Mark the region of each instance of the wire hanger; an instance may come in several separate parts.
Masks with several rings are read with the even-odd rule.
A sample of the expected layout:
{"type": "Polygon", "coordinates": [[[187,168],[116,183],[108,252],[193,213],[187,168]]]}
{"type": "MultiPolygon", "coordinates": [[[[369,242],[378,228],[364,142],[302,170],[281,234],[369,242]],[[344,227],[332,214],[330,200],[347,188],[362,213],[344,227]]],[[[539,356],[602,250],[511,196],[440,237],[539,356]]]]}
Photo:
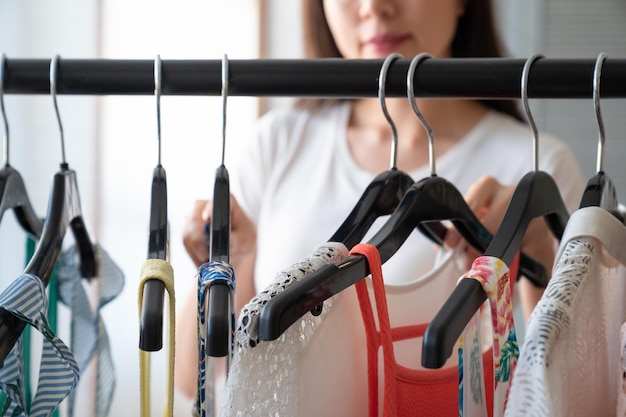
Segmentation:
{"type": "Polygon", "coordinates": [[[607,57],[607,53],[601,52],[597,58],[593,78],[593,99],[599,134],[598,138],[596,174],[588,181],[581,200],[580,208],[592,206],[600,207],[610,212],[622,222],[624,219],[620,212],[616,189],[610,177],[605,174],[604,167],[605,145],[605,131],[600,106],[600,85],[602,68],[603,64],[607,57]]]}
{"type": "MultiPolygon", "coordinates": [[[[55,174],[48,206],[47,216],[43,226],[42,234],[32,257],[25,269],[25,273],[37,276],[47,286],[62,247],[62,242],[69,226],[72,232],[79,250],[81,275],[86,278],[91,278],[96,276],[97,265],[92,243],[83,220],[75,171],[71,170],[66,160],[63,129],[56,99],[56,92],[57,72],[60,58],[57,54],[50,62],[50,92],[52,97],[61,139],[61,145],[62,161],[60,165],[60,171],[55,174]]],[[[4,310],[0,309],[0,362],[2,362],[21,334],[25,324],[4,310]]]]}
{"type": "Polygon", "coordinates": [[[4,125],[3,147],[4,153],[3,152],[4,161],[2,169],[0,169],[0,221],[7,210],[12,209],[21,227],[34,238],[38,239],[41,235],[43,227],[43,222],[36,214],[26,190],[23,179],[18,171],[9,165],[9,127],[4,105],[4,71],[7,59],[3,52],[0,64],[0,108],[4,125]]]}
{"type": "MultiPolygon", "coordinates": [[[[499,258],[509,266],[519,250],[524,235],[531,220],[538,217],[544,217],[554,236],[560,240],[569,216],[556,183],[552,177],[538,168],[538,131],[528,105],[527,88],[531,65],[543,55],[534,55],[527,60],[523,68],[521,80],[521,96],[525,112],[533,134],[533,170],[525,175],[517,185],[500,226],[483,255],[499,258]]],[[[440,368],[451,354],[458,338],[469,321],[488,297],[477,280],[463,279],[457,286],[427,328],[423,338],[422,365],[428,368],[440,368]]]]}
{"type": "MultiPolygon", "coordinates": [[[[230,215],[230,196],[229,175],[225,165],[226,125],[227,104],[229,77],[229,62],[226,53],[222,61],[222,145],[221,164],[216,170],[213,197],[212,215],[209,227],[209,260],[229,263],[231,222],[230,215]]],[[[230,352],[231,322],[231,312],[234,307],[230,305],[231,295],[231,290],[228,284],[221,282],[215,282],[208,287],[208,295],[206,349],[206,354],[213,357],[221,357],[228,356],[230,352]]]]}
{"type": "MultiPolygon", "coordinates": [[[[446,180],[436,175],[434,161],[430,161],[431,175],[410,186],[389,218],[382,227],[372,238],[369,243],[377,247],[383,264],[399,249],[416,227],[434,240],[440,232],[433,226],[444,220],[450,220],[469,244],[481,251],[485,250],[492,236],[476,217],[457,188],[446,180]]],[[[325,265],[304,279],[292,285],[286,290],[272,298],[262,310],[259,326],[259,337],[263,340],[274,340],[303,315],[329,298],[369,275],[369,270],[366,258],[361,255],[352,255],[338,265],[325,265]]],[[[407,87],[409,100],[413,102],[412,107],[421,121],[426,122],[414,103],[413,88],[414,72],[419,62],[431,56],[427,54],[419,54],[412,61],[407,77],[407,87]]],[[[434,134],[428,123],[423,124],[429,136],[429,157],[434,160],[434,134]]],[[[545,282],[537,282],[536,285],[545,286],[545,282]]]]}
{"type": "MultiPolygon", "coordinates": [[[[161,60],[158,54],[154,62],[154,93],[156,100],[158,150],[157,155],[157,164],[153,171],[151,191],[150,222],[147,259],[168,260],[168,236],[167,191],[166,172],[161,163],[161,117],[160,106],[162,75],[161,60]]],[[[148,279],[144,285],[140,326],[139,349],[146,351],[157,351],[162,348],[163,340],[163,317],[165,284],[159,279],[148,279]]]]}

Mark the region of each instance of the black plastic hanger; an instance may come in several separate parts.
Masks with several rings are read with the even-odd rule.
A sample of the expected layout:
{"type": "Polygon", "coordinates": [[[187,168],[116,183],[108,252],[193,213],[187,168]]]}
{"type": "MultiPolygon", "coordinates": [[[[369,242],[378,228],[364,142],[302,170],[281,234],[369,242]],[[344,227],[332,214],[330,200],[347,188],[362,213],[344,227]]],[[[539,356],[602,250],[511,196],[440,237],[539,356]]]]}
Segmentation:
{"type": "Polygon", "coordinates": [[[392,145],[390,163],[390,169],[377,175],[368,186],[363,193],[351,212],[329,240],[333,242],[341,242],[349,249],[361,241],[376,219],[382,216],[391,214],[408,188],[415,182],[407,173],[397,169],[397,146],[398,138],[397,129],[387,110],[385,96],[386,75],[389,67],[394,60],[403,57],[397,53],[392,53],[383,62],[379,76],[378,95],[382,110],[392,130],[392,145]]]}
{"type": "MultiPolygon", "coordinates": [[[[209,250],[209,260],[230,263],[230,233],[231,229],[230,208],[230,192],[228,171],[225,166],[226,110],[228,91],[228,57],[224,55],[222,64],[222,155],[221,164],[216,170],[213,197],[212,216],[209,229],[210,233],[209,238],[210,245],[209,250]]],[[[230,355],[231,333],[235,329],[231,329],[231,312],[234,308],[231,304],[231,289],[227,283],[216,282],[210,285],[208,291],[207,322],[205,351],[208,356],[215,357],[224,357],[230,355]]]]}
{"type": "MultiPolygon", "coordinates": [[[[414,181],[408,174],[396,168],[398,134],[395,124],[388,113],[385,100],[385,84],[387,71],[391,63],[402,55],[395,53],[387,57],[382,66],[379,78],[379,98],[383,112],[392,130],[392,141],[391,166],[389,170],[378,175],[368,186],[350,214],[329,241],[344,243],[347,248],[351,248],[361,241],[375,220],[381,216],[391,214],[414,181]]],[[[436,171],[434,149],[434,135],[431,127],[415,104],[414,87],[414,75],[418,65],[424,59],[433,58],[427,54],[420,54],[411,61],[408,71],[407,82],[407,94],[412,107],[428,134],[429,140],[429,158],[430,168],[433,178],[436,171]]],[[[547,273],[541,264],[522,253],[521,266],[521,271],[524,276],[528,277],[535,286],[544,287],[547,283],[547,273]]],[[[448,229],[439,222],[419,223],[416,227],[427,237],[435,243],[442,246],[448,229]]],[[[488,246],[491,236],[486,230],[482,230],[480,235],[480,246],[476,248],[482,251],[488,246]]],[[[321,311],[318,306],[316,313],[321,311]]]]}
{"type": "MultiPolygon", "coordinates": [[[[25,269],[25,273],[34,275],[40,278],[44,285],[47,285],[52,274],[54,266],[62,248],[62,242],[69,226],[72,232],[79,250],[81,275],[86,278],[96,277],[96,259],[91,241],[86,228],[82,215],[75,171],[71,170],[66,162],[63,130],[56,99],[56,76],[59,58],[58,54],[51,60],[50,73],[50,88],[61,136],[62,162],[60,166],[60,171],[55,174],[48,206],[48,210],[39,242],[31,259],[25,269]]],[[[26,324],[0,308],[0,361],[3,361],[21,334],[26,324]]]]}
{"type": "Polygon", "coordinates": [[[38,239],[41,235],[43,227],[43,223],[36,214],[26,190],[23,180],[19,172],[9,165],[9,132],[8,121],[4,106],[4,70],[6,63],[6,55],[2,54],[0,65],[0,108],[4,124],[4,162],[3,167],[0,171],[0,221],[5,212],[12,209],[21,227],[33,238],[38,239]]]}
{"type": "Polygon", "coordinates": [[[83,219],[75,171],[70,169],[65,157],[64,134],[56,98],[56,75],[60,58],[57,54],[51,61],[50,68],[50,88],[61,137],[62,162],[60,166],[60,170],[54,177],[47,215],[43,228],[41,238],[30,261],[24,272],[36,275],[46,284],[51,276],[55,262],[61,249],[62,242],[68,227],[72,230],[79,250],[82,276],[86,278],[96,277],[96,258],[93,250],[93,246],[83,219]]]}
{"type": "MultiPolygon", "coordinates": [[[[153,173],[151,192],[149,242],[147,259],[153,259],[168,260],[168,236],[167,193],[166,172],[161,163],[161,131],[160,108],[161,84],[161,57],[157,55],[154,65],[155,91],[157,106],[158,161],[153,173]]],[[[164,299],[165,285],[160,279],[149,279],[144,282],[140,323],[139,349],[146,351],[158,351],[162,348],[164,299]]]]}
{"type": "Polygon", "coordinates": [[[599,130],[599,137],[597,153],[597,173],[588,181],[581,200],[580,208],[592,206],[600,207],[608,211],[623,222],[624,219],[620,211],[616,189],[610,177],[604,173],[604,159],[605,131],[600,108],[600,86],[602,66],[607,57],[606,53],[603,52],[599,54],[594,71],[593,88],[593,98],[595,111],[599,130]]]}
{"type": "MultiPolygon", "coordinates": [[[[431,162],[431,175],[413,184],[405,194],[397,207],[383,226],[369,242],[377,247],[384,264],[402,245],[416,226],[423,225],[430,228],[429,223],[434,222],[435,227],[427,230],[431,238],[435,239],[442,226],[436,222],[450,220],[468,243],[481,251],[486,248],[492,237],[476,217],[457,188],[446,180],[436,175],[434,160],[434,136],[428,123],[416,107],[413,95],[412,75],[418,62],[429,55],[419,54],[411,63],[407,78],[407,88],[412,107],[424,125],[429,135],[429,154],[431,162]]],[[[369,275],[368,265],[364,256],[354,255],[336,265],[326,265],[310,275],[305,279],[291,285],[288,289],[272,298],[262,310],[259,327],[259,335],[262,340],[274,340],[304,314],[329,298],[369,275]]],[[[537,284],[545,286],[545,282],[537,284]]]]}
{"type": "MultiPolygon", "coordinates": [[[[534,158],[534,171],[528,173],[518,183],[505,214],[501,225],[483,255],[496,257],[510,265],[519,249],[524,235],[531,220],[538,217],[544,217],[554,236],[560,240],[569,216],[556,183],[550,175],[538,170],[538,133],[528,105],[527,90],[528,76],[532,63],[542,55],[534,55],[528,59],[522,72],[522,99],[525,111],[533,132],[534,158]]],[[[422,365],[428,368],[440,368],[451,354],[460,334],[487,297],[480,284],[473,279],[462,279],[427,328],[423,340],[422,365]]]]}

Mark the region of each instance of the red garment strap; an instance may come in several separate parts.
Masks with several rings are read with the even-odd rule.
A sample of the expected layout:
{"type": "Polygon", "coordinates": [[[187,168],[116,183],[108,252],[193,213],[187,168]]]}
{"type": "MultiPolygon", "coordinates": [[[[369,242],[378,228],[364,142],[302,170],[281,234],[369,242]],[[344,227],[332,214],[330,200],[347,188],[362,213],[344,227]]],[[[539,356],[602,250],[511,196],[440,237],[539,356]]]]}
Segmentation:
{"type": "Polygon", "coordinates": [[[375,417],[378,413],[378,347],[382,344],[384,364],[384,393],[383,416],[396,416],[395,406],[396,380],[394,370],[395,361],[392,335],[382,273],[382,265],[378,249],[372,244],[358,244],[351,250],[350,255],[359,254],[364,255],[367,259],[372,279],[378,319],[380,331],[377,330],[365,280],[361,280],[355,284],[362,315],[367,336],[368,350],[368,375],[369,413],[370,417],[375,417]]]}

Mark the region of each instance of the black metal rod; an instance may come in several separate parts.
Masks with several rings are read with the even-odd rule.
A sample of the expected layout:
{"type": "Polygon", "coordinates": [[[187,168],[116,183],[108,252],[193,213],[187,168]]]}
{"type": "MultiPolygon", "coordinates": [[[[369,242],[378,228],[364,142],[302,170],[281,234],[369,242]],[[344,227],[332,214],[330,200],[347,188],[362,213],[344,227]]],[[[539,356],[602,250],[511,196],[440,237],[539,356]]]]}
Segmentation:
{"type": "MultiPolygon", "coordinates": [[[[307,59],[278,60],[274,59],[229,60],[229,96],[264,96],[340,98],[376,97],[378,77],[383,60],[307,59]]],[[[516,99],[520,97],[520,78],[525,59],[499,58],[459,58],[455,59],[429,59],[420,64],[415,76],[415,93],[418,97],[505,99],[516,99]]],[[[61,59],[59,63],[57,93],[80,95],[153,95],[153,60],[73,59],[61,59]]],[[[556,59],[544,58],[534,63],[529,78],[529,98],[591,98],[595,59],[556,59]]],[[[220,95],[221,83],[221,60],[162,60],[162,95],[220,95]]],[[[5,94],[49,94],[49,59],[8,59],[5,68],[5,94]]],[[[602,74],[601,98],[626,98],[626,59],[609,59],[605,61],[602,74]]],[[[406,75],[410,60],[402,59],[394,62],[387,74],[387,97],[406,97],[406,75]]]]}

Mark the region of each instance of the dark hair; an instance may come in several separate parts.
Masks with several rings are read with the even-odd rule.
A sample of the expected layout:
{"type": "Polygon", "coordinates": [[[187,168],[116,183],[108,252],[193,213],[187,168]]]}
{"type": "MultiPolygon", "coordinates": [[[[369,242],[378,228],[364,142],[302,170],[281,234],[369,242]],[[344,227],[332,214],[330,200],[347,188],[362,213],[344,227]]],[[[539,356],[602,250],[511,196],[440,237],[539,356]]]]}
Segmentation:
{"type": "MultiPolygon", "coordinates": [[[[503,49],[497,34],[493,16],[493,9],[491,0],[467,0],[465,6],[465,12],[459,19],[455,36],[452,42],[452,57],[460,58],[465,57],[485,58],[490,57],[504,57],[503,49]]],[[[322,0],[303,0],[302,7],[304,50],[305,58],[334,58],[342,56],[336,45],[325,17],[322,0]]],[[[509,100],[480,100],[483,104],[489,108],[508,114],[519,120],[523,120],[515,101],[509,100]]],[[[326,101],[305,99],[299,101],[300,104],[309,105],[326,101]]]]}

